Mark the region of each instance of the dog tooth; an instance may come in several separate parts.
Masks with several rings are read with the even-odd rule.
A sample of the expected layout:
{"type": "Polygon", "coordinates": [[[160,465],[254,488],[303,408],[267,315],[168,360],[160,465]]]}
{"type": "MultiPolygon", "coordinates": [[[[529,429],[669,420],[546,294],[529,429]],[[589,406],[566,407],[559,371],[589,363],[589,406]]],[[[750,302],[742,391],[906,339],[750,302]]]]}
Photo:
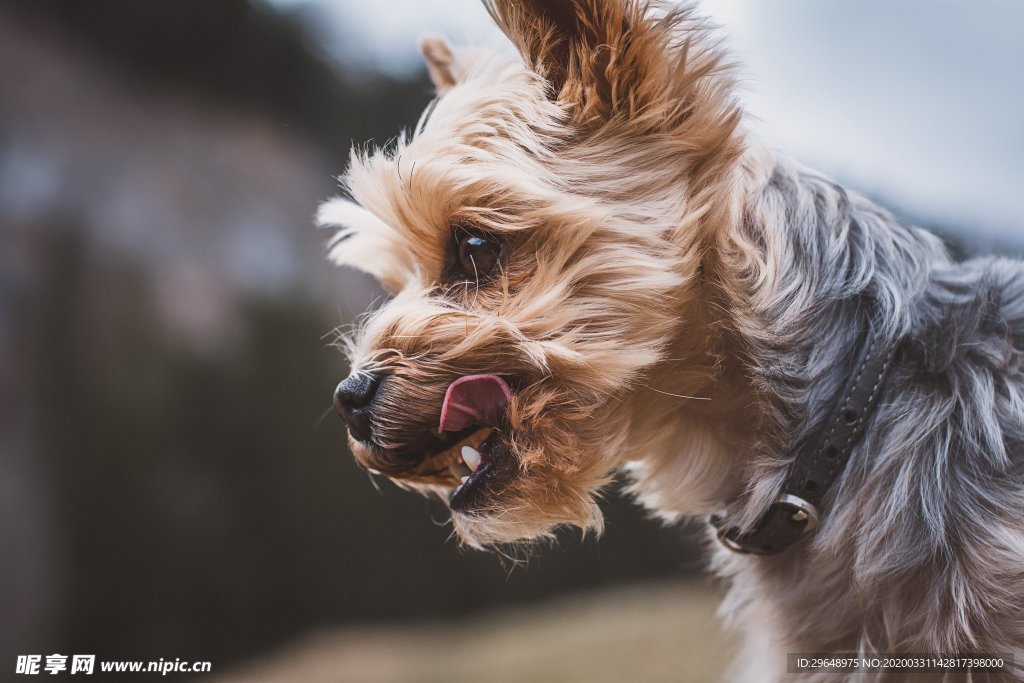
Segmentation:
{"type": "Polygon", "coordinates": [[[465,485],[468,481],[470,477],[468,475],[466,476],[461,477],[461,485],[465,485]]]}
{"type": "Polygon", "coordinates": [[[462,459],[471,470],[476,471],[480,465],[481,461],[481,455],[477,450],[470,446],[467,445],[462,447],[461,451],[462,459]]]}

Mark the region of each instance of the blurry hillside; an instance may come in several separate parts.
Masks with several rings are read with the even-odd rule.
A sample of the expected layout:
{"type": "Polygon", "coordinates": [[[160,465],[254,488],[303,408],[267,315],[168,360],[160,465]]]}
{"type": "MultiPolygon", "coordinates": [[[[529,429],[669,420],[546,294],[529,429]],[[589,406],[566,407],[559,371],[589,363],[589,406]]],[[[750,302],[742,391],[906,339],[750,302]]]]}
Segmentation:
{"type": "Polygon", "coordinates": [[[379,493],[344,450],[344,429],[330,410],[331,389],[347,372],[340,354],[329,347],[330,334],[380,294],[365,278],[330,268],[323,260],[323,236],[311,227],[316,204],[333,193],[351,141],[385,141],[414,119],[430,95],[424,78],[409,82],[322,62],[293,22],[246,0],[0,0],[0,442],[0,662],[18,653],[91,652],[110,658],[210,658],[218,670],[316,629],[376,621],[449,618],[500,605],[693,570],[695,553],[679,531],[659,529],[613,495],[606,537],[540,551],[525,570],[495,555],[462,552],[449,538],[441,506],[382,485],[379,493]]]}

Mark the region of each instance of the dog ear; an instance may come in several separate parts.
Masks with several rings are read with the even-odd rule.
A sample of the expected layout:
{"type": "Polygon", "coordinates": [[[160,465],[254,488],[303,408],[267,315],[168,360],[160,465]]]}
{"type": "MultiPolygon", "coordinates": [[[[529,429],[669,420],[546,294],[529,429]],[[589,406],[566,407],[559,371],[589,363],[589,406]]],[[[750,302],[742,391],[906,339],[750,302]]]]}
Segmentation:
{"type": "Polygon", "coordinates": [[[485,6],[499,27],[515,45],[530,67],[545,77],[550,85],[552,93],[558,95],[566,81],[571,46],[582,38],[578,23],[577,2],[570,0],[485,0],[485,6]]]}
{"type": "Polygon", "coordinates": [[[579,126],[597,125],[613,119],[626,120],[643,129],[678,132],[683,128],[701,128],[700,137],[726,138],[737,121],[732,101],[730,69],[705,23],[697,16],[691,4],[669,5],[650,0],[483,0],[493,18],[518,49],[529,66],[547,80],[549,96],[567,108],[573,122],[579,126]]]}
{"type": "Polygon", "coordinates": [[[420,49],[426,63],[429,75],[439,95],[442,95],[456,85],[465,75],[465,69],[461,68],[454,49],[444,38],[437,36],[426,36],[420,40],[420,49]]]}
{"type": "Polygon", "coordinates": [[[652,58],[668,59],[652,30],[657,22],[647,16],[647,2],[640,0],[484,0],[487,8],[498,25],[516,46],[530,67],[546,78],[552,99],[575,107],[577,116],[587,119],[596,117],[606,119],[626,107],[647,75],[648,63],[652,58]]]}

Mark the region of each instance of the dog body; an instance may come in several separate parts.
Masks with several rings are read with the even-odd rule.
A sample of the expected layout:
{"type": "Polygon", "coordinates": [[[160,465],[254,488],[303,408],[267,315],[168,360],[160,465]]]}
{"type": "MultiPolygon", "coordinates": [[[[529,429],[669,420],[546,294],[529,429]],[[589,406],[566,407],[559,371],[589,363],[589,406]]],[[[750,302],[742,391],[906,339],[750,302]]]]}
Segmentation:
{"type": "MultiPolygon", "coordinates": [[[[745,313],[748,370],[772,426],[751,449],[744,492],[725,505],[735,524],[746,527],[773,501],[800,445],[817,441],[853,368],[857,338],[870,324],[866,297],[883,311],[873,321],[890,344],[901,343],[865,437],[826,500],[823,524],[812,539],[776,557],[751,557],[716,546],[714,568],[731,582],[724,612],[749,633],[746,680],[766,680],[765,671],[786,671],[785,653],[918,653],[963,652],[1008,653],[1021,662],[1024,631],[1021,613],[1024,594],[1024,433],[1023,428],[1024,268],[1019,261],[989,258],[956,263],[935,236],[903,223],[865,199],[774,155],[750,166],[752,183],[737,230],[753,243],[775,243],[766,251],[774,261],[748,271],[767,278],[763,267],[775,272],[774,295],[757,301],[763,286],[757,281],[727,306],[745,313]]],[[[644,484],[657,490],[657,478],[644,484]]]]}
{"type": "Polygon", "coordinates": [[[424,53],[439,96],[413,134],[388,151],[354,154],[345,180],[352,199],[333,199],[321,207],[320,223],[340,228],[331,256],[375,275],[395,297],[369,316],[357,335],[345,340],[354,373],[340,385],[335,401],[349,423],[353,453],[364,466],[448,501],[459,538],[473,547],[540,538],[562,523],[600,530],[596,496],[618,471],[628,471],[636,499],[666,521],[720,515],[721,523],[748,529],[779,494],[796,455],[819,438],[853,369],[855,353],[868,326],[895,353],[874,412],[822,506],[820,529],[786,552],[772,556],[739,555],[715,543],[713,569],[730,581],[724,613],[749,636],[740,676],[757,682],[785,676],[787,653],[1003,653],[1024,660],[1024,268],[1007,259],[954,260],[941,240],[755,142],[744,132],[728,65],[693,11],[622,0],[495,1],[488,6],[522,58],[453,49],[438,39],[424,41],[424,53]]]}

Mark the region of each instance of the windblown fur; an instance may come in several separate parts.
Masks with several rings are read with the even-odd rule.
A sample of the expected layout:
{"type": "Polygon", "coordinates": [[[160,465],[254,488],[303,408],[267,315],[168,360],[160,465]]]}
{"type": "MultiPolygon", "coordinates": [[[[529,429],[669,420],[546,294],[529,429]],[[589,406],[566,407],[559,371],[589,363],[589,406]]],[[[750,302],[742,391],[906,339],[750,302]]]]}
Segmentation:
{"type": "Polygon", "coordinates": [[[422,44],[440,98],[426,126],[387,151],[354,152],[344,181],[352,199],[334,199],[321,206],[319,223],[340,228],[330,250],[335,261],[371,272],[395,295],[346,342],[353,369],[388,376],[373,405],[374,448],[352,441],[356,459],[406,485],[444,493],[448,487],[382,455],[435,426],[445,388],[462,375],[492,371],[516,380],[504,434],[516,459],[516,475],[475,512],[452,514],[460,539],[473,546],[539,538],[561,523],[599,530],[602,519],[594,498],[617,470],[628,470],[637,500],[668,521],[723,512],[730,522],[748,526],[778,493],[796,446],[816,436],[851,370],[852,352],[867,323],[866,298],[875,300],[885,338],[904,341],[864,439],[826,501],[821,529],[810,539],[779,557],[752,557],[715,548],[713,568],[730,582],[724,613],[748,636],[747,681],[784,677],[786,652],[1007,652],[1024,664],[1024,271],[1021,262],[995,258],[956,262],[939,239],[757,143],[742,131],[728,63],[693,10],[629,0],[494,0],[488,6],[523,58],[455,49],[436,38],[422,44]],[[470,224],[504,240],[500,274],[486,284],[441,282],[453,225],[470,224]]]}

